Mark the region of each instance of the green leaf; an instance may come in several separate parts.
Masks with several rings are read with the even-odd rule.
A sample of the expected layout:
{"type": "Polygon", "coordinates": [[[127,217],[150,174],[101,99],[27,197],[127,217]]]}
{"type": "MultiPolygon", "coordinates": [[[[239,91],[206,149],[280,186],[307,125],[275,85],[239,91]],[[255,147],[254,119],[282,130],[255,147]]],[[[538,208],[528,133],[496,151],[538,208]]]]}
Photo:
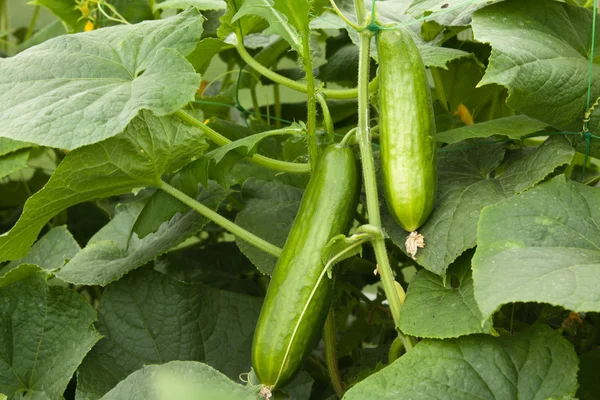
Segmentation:
{"type": "Polygon", "coordinates": [[[76,7],[76,0],[31,0],[29,4],[41,6],[46,8],[61,20],[69,26],[72,31],[78,32],[82,31],[86,21],[83,17],[82,13],[76,7]]]}
{"type": "Polygon", "coordinates": [[[28,199],[18,222],[8,233],[0,237],[0,261],[17,259],[24,256],[46,222],[61,211],[75,204],[94,199],[127,193],[135,188],[160,185],[161,174],[172,172],[200,154],[207,146],[202,135],[196,129],[184,124],[174,117],[155,117],[150,112],[144,111],[129,124],[125,132],[109,140],[70,152],[61,163],[46,186],[28,199]]]}
{"type": "Polygon", "coordinates": [[[235,33],[239,28],[245,36],[251,33],[259,32],[267,26],[265,20],[258,16],[254,15],[247,15],[242,18],[234,20],[233,19],[237,12],[242,6],[245,0],[225,0],[227,6],[227,10],[224,15],[220,18],[220,24],[217,33],[220,39],[225,40],[230,34],[235,33]]]}
{"type": "Polygon", "coordinates": [[[0,76],[0,136],[60,148],[73,149],[103,140],[121,133],[141,109],[149,109],[157,115],[171,114],[193,99],[200,82],[200,77],[184,57],[194,49],[202,31],[202,18],[197,11],[191,9],[174,17],[158,21],[149,21],[134,25],[122,25],[80,34],[59,36],[10,58],[0,59],[0,67],[4,73],[0,76]]]}
{"type": "Polygon", "coordinates": [[[28,393],[33,398],[62,399],[63,394],[77,367],[89,351],[101,337],[91,324],[96,318],[96,312],[79,294],[66,288],[46,285],[46,272],[31,264],[25,264],[9,272],[0,281],[0,392],[7,394],[12,400],[28,393]]]}
{"type": "Polygon", "coordinates": [[[495,1],[493,0],[475,1],[469,2],[462,0],[413,0],[407,12],[417,18],[428,16],[427,21],[435,21],[441,25],[446,26],[466,26],[470,24],[473,12],[480,8],[484,7],[495,1]]]}
{"type": "Polygon", "coordinates": [[[0,138],[0,156],[1,156],[26,148],[31,147],[31,144],[24,142],[9,139],[5,138],[0,138]]]}
{"type": "Polygon", "coordinates": [[[185,9],[188,7],[194,7],[200,10],[217,10],[226,9],[226,4],[224,0],[167,0],[162,2],[154,4],[154,10],[163,9],[185,9]]]}
{"type": "Polygon", "coordinates": [[[428,45],[419,45],[418,47],[423,61],[426,66],[432,67],[436,67],[444,69],[448,69],[448,63],[455,60],[467,57],[474,57],[471,53],[462,50],[428,45]]]}
{"type": "Polygon", "coordinates": [[[27,167],[27,162],[29,158],[30,150],[28,149],[23,149],[4,155],[0,156],[0,179],[1,179],[13,173],[23,169],[27,167]]]}
{"type": "Polygon", "coordinates": [[[31,264],[36,265],[45,270],[50,271],[62,268],[67,261],[71,259],[81,250],[79,245],[68,230],[66,226],[54,227],[32,246],[25,257],[11,262],[7,266],[0,270],[0,274],[4,274],[22,264],[31,264]]]}
{"type": "Polygon", "coordinates": [[[65,25],[59,20],[53,22],[36,31],[30,38],[21,43],[17,45],[17,53],[21,52],[29,48],[42,43],[50,39],[67,33],[65,25]]]}
{"type": "Polygon", "coordinates": [[[504,136],[510,139],[518,140],[531,134],[544,130],[547,126],[547,124],[523,115],[501,118],[458,128],[436,134],[436,141],[444,143],[456,143],[463,140],[475,138],[487,138],[493,136],[504,136]]]}
{"type": "MultiPolygon", "coordinates": [[[[130,271],[152,260],[176,246],[200,230],[209,221],[191,209],[183,214],[177,214],[169,221],[161,225],[158,231],[139,240],[136,234],[131,234],[133,226],[145,202],[135,202],[118,208],[115,217],[92,237],[87,246],[56,274],[59,278],[71,283],[103,286],[121,277],[130,271]]],[[[200,192],[197,200],[214,210],[226,196],[224,192],[217,184],[211,184],[208,189],[200,192]]]]}
{"type": "MultiPolygon", "coordinates": [[[[86,357],[78,372],[77,400],[96,400],[115,387],[130,374],[146,365],[167,363],[176,360],[203,361],[237,381],[239,374],[250,370],[250,351],[254,328],[261,308],[261,299],[218,290],[199,284],[185,284],[173,278],[147,268],[138,270],[107,286],[101,299],[97,327],[104,338],[86,357]]],[[[118,399],[132,399],[127,395],[118,399]]]]}
{"type": "MultiPolygon", "coordinates": [[[[432,215],[419,231],[425,238],[425,248],[419,250],[416,261],[428,270],[438,275],[444,275],[446,269],[460,254],[476,245],[477,225],[481,209],[530,188],[544,179],[558,167],[571,162],[574,152],[568,140],[561,136],[552,136],[542,145],[523,154],[507,163],[494,179],[489,175],[500,166],[504,156],[503,145],[475,143],[468,145],[457,144],[446,147],[438,158],[439,181],[438,188],[438,199],[432,215]]],[[[404,249],[407,233],[402,230],[384,210],[384,225],[391,239],[400,247],[404,249]]]]}
{"type": "Polygon", "coordinates": [[[275,34],[285,39],[298,54],[304,55],[304,47],[303,38],[308,37],[310,29],[309,26],[310,18],[311,2],[307,0],[244,0],[231,22],[235,22],[246,15],[254,15],[259,16],[264,19],[269,23],[269,28],[264,31],[265,34],[275,34]]]}
{"type": "Polygon", "coordinates": [[[160,366],[146,366],[129,376],[116,387],[104,396],[101,400],[169,400],[192,399],[230,400],[244,400],[259,399],[256,389],[235,383],[222,374],[205,364],[189,361],[174,361],[160,366]]]}
{"type": "MultiPolygon", "coordinates": [[[[473,21],[473,30],[477,40],[490,43],[493,49],[486,74],[479,86],[495,83],[508,87],[509,92],[508,105],[530,116],[562,130],[581,131],[582,117],[585,111],[589,65],[589,51],[591,42],[592,12],[584,8],[547,0],[513,0],[492,5],[476,12],[473,21]]],[[[593,68],[592,85],[592,99],[600,96],[600,68],[596,63],[593,68]]],[[[600,51],[600,37],[597,30],[596,51],[600,51]]]]}
{"type": "MultiPolygon", "coordinates": [[[[299,207],[303,190],[283,184],[277,181],[269,182],[261,181],[251,177],[244,184],[242,188],[242,196],[245,201],[245,208],[237,214],[235,223],[273,244],[280,247],[284,245],[299,207]]],[[[263,274],[271,274],[277,262],[277,258],[260,250],[244,241],[236,238],[236,242],[241,250],[263,274]]]]}
{"type": "Polygon", "coordinates": [[[407,398],[418,400],[440,400],[444,399],[463,400],[485,399],[494,400],[545,400],[549,398],[574,395],[577,388],[576,374],[578,360],[571,344],[546,326],[540,325],[518,335],[495,338],[487,335],[473,335],[456,339],[442,340],[427,339],[421,342],[412,350],[381,371],[370,376],[349,390],[344,396],[344,400],[376,398],[381,400],[407,398]]]}
{"type": "Polygon", "coordinates": [[[241,252],[234,242],[220,242],[200,247],[194,246],[171,252],[155,260],[154,265],[156,270],[186,283],[202,283],[213,288],[259,297],[265,294],[261,279],[251,279],[260,275],[251,262],[241,252]]]}
{"type": "Polygon", "coordinates": [[[400,318],[400,328],[405,334],[418,337],[442,339],[451,338],[477,333],[485,333],[489,334],[493,332],[490,320],[483,320],[473,294],[473,283],[471,269],[470,255],[465,255],[458,259],[448,270],[448,278],[442,277],[422,269],[410,282],[400,318]]]}
{"type": "Polygon", "coordinates": [[[600,380],[598,380],[598,365],[600,365],[600,349],[596,349],[580,355],[579,382],[580,386],[576,396],[581,400],[594,400],[600,392],[600,380]]]}
{"type": "Polygon", "coordinates": [[[600,193],[595,189],[566,179],[561,175],[534,189],[483,210],[479,224],[477,243],[478,247],[473,260],[473,274],[475,285],[475,296],[484,317],[491,315],[500,305],[512,302],[545,302],[575,311],[600,311],[596,282],[600,279],[600,214],[600,193]]]}
{"type": "MultiPolygon", "coordinates": [[[[199,42],[195,49],[187,56],[187,60],[193,65],[195,70],[200,74],[204,74],[208,68],[214,56],[220,52],[234,47],[233,45],[226,43],[219,39],[208,37],[199,42]]],[[[164,5],[166,3],[157,3],[160,5],[164,5]]]]}

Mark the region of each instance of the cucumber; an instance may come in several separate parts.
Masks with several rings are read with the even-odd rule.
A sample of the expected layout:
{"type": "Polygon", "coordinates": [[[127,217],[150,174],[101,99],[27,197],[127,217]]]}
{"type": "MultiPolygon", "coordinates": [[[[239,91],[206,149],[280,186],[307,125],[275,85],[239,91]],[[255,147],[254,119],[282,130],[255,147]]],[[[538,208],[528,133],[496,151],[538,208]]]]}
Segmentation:
{"type": "Polygon", "coordinates": [[[272,276],[261,311],[255,333],[252,350],[253,371],[264,386],[274,388],[285,384],[301,366],[319,339],[331,301],[333,284],[325,272],[321,252],[333,236],[348,232],[357,205],[360,188],[359,171],[353,151],[340,145],[331,145],[324,150],[311,177],[302,199],[299,210],[272,276]]]}
{"type": "Polygon", "coordinates": [[[418,49],[406,27],[392,30],[382,30],[378,32],[377,43],[380,85],[379,92],[379,125],[384,194],[389,211],[402,228],[409,232],[413,232],[423,225],[433,210],[436,195],[437,177],[435,131],[435,123],[430,91],[425,68],[418,49]]]}

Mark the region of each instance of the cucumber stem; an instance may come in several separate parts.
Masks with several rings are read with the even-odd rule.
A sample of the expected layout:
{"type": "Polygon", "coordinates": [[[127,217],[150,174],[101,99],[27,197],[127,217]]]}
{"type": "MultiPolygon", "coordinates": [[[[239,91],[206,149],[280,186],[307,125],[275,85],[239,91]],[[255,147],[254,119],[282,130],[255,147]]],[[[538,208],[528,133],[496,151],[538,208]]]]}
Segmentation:
{"type": "Polygon", "coordinates": [[[345,391],[345,386],[339,371],[337,359],[336,339],[335,320],[333,308],[331,308],[329,312],[325,323],[323,336],[324,338],[326,362],[330,379],[336,393],[341,399],[345,391]]]}
{"type": "Polygon", "coordinates": [[[326,128],[328,143],[330,144],[334,142],[335,138],[335,134],[334,125],[326,100],[325,96],[319,91],[316,95],[322,111],[323,115],[323,122],[326,128]]]}
{"type": "MultiPolygon", "coordinates": [[[[236,47],[239,55],[249,66],[267,78],[274,82],[285,86],[300,92],[307,93],[309,88],[304,84],[285,77],[264,66],[254,59],[246,50],[243,44],[242,36],[238,28],[237,35],[237,42],[236,47]]],[[[358,92],[357,88],[351,89],[329,89],[325,88],[321,90],[329,99],[353,99],[357,97],[358,92]]],[[[378,88],[378,80],[376,77],[369,85],[369,90],[374,91],[378,88]]]]}
{"type": "MultiPolygon", "coordinates": [[[[362,164],[368,216],[370,224],[382,231],[376,176],[369,129],[369,92],[368,85],[370,62],[370,46],[373,33],[367,29],[360,33],[358,92],[358,123],[356,136],[359,144],[362,164]]],[[[396,328],[404,343],[406,349],[413,348],[412,339],[401,334],[399,329],[400,315],[402,305],[394,281],[393,272],[391,268],[383,236],[374,238],[372,245],[374,249],[380,276],[396,328]]],[[[356,12],[358,22],[361,26],[365,21],[366,15],[364,0],[355,0],[356,12]]]]}
{"type": "Polygon", "coordinates": [[[315,96],[315,79],[313,70],[312,59],[310,48],[310,34],[308,33],[302,37],[303,49],[302,59],[305,72],[308,102],[307,103],[307,111],[308,145],[310,166],[314,169],[318,160],[319,152],[316,135],[317,105],[316,107],[317,100],[315,96]]]}
{"type": "MultiPolygon", "coordinates": [[[[257,154],[255,154],[247,159],[254,164],[260,165],[266,168],[278,171],[292,173],[303,174],[310,173],[311,169],[310,164],[288,162],[274,159],[257,154]]],[[[201,122],[183,110],[178,110],[173,114],[188,124],[198,128],[211,140],[216,144],[220,146],[224,146],[232,142],[214,130],[201,122]]]]}
{"type": "Polygon", "coordinates": [[[253,234],[194,199],[190,197],[176,188],[163,181],[159,188],[191,208],[200,214],[228,231],[241,239],[273,256],[278,257],[281,255],[282,249],[253,234]]]}

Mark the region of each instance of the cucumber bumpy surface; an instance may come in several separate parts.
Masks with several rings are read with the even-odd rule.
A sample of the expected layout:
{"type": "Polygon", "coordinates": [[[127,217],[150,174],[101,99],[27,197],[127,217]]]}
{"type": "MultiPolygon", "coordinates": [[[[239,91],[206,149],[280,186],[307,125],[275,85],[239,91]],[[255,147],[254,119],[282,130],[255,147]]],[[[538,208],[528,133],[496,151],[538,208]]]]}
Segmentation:
{"type": "Polygon", "coordinates": [[[325,319],[331,302],[333,282],[327,276],[321,254],[324,247],[334,236],[347,233],[357,206],[360,189],[359,169],[352,149],[338,145],[331,145],[325,149],[317,164],[302,198],[299,210],[271,279],[255,332],[252,351],[252,363],[254,372],[263,386],[275,388],[284,385],[301,366],[320,337],[325,319]]]}
{"type": "Polygon", "coordinates": [[[435,131],[435,123],[430,91],[425,68],[418,49],[409,31],[403,27],[398,29],[379,31],[377,41],[380,86],[379,95],[380,139],[384,194],[389,211],[402,228],[409,232],[413,232],[423,225],[433,210],[436,195],[437,177],[435,131]]]}

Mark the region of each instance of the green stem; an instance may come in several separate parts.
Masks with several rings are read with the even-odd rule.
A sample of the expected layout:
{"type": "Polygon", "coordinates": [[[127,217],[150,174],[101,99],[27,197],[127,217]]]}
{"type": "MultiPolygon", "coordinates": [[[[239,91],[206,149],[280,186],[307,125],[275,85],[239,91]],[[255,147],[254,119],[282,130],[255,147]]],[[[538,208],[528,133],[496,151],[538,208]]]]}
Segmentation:
{"type": "Polygon", "coordinates": [[[337,357],[336,340],[335,321],[333,309],[332,307],[328,314],[325,324],[323,337],[324,339],[326,362],[330,380],[338,397],[342,398],[345,391],[345,386],[339,371],[337,357]]]}
{"type": "Polygon", "coordinates": [[[260,122],[262,119],[261,113],[260,111],[260,107],[258,99],[256,90],[256,86],[255,85],[250,88],[251,95],[254,111],[255,116],[260,122]]]}
{"type": "Polygon", "coordinates": [[[403,341],[401,337],[397,337],[392,343],[389,352],[388,356],[390,365],[393,361],[394,361],[399,358],[401,354],[404,349],[404,345],[403,341]]]}
{"type": "Polygon", "coordinates": [[[437,67],[431,67],[430,69],[434,83],[436,92],[438,99],[442,104],[443,108],[447,111],[449,111],[448,101],[445,92],[439,70],[437,67]]]}
{"type": "Polygon", "coordinates": [[[354,128],[347,132],[347,133],[343,138],[340,143],[341,145],[345,146],[349,146],[355,144],[356,144],[356,134],[357,128],[354,128]]]}
{"type": "Polygon", "coordinates": [[[330,111],[325,98],[320,91],[317,95],[317,99],[321,107],[323,114],[324,123],[326,128],[327,133],[328,143],[333,143],[335,139],[335,132],[333,120],[331,117],[330,111]]]}
{"type": "MultiPolygon", "coordinates": [[[[310,164],[296,163],[288,162],[274,159],[257,154],[256,154],[248,159],[253,163],[262,166],[266,168],[278,171],[301,174],[310,173],[311,169],[310,164]]],[[[231,141],[184,111],[182,110],[178,110],[173,114],[183,121],[203,131],[209,139],[219,146],[224,146],[232,142],[231,141]]]]}
{"type": "Polygon", "coordinates": [[[310,50],[310,37],[309,34],[303,37],[303,52],[302,56],[306,78],[307,95],[308,99],[307,105],[308,113],[307,118],[309,158],[311,166],[314,169],[318,160],[319,152],[316,134],[316,127],[317,111],[316,106],[317,100],[315,94],[315,80],[312,65],[312,56],[310,50]]]}
{"type": "MultiPolygon", "coordinates": [[[[7,0],[0,0],[0,31],[9,31],[8,9],[7,0]]],[[[8,53],[8,48],[9,42],[2,41],[0,44],[0,50],[4,52],[4,53],[8,53]]],[[[7,40],[9,40],[9,36],[7,36],[7,40]]]]}
{"type": "Polygon", "coordinates": [[[273,87],[274,102],[275,114],[275,124],[276,128],[281,128],[282,110],[281,98],[280,89],[280,85],[274,82],[273,87]]]}
{"type": "Polygon", "coordinates": [[[359,31],[361,28],[346,17],[337,6],[334,0],[330,0],[330,3],[334,10],[334,11],[342,20],[356,31],[359,31]]]}
{"type": "Polygon", "coordinates": [[[38,15],[40,10],[40,6],[38,5],[37,5],[34,10],[28,29],[26,34],[24,38],[24,41],[28,40],[32,35],[34,31],[38,15]]]}
{"type": "Polygon", "coordinates": [[[199,202],[165,182],[162,182],[159,188],[199,213],[201,215],[207,218],[236,236],[263,251],[276,257],[281,255],[282,249],[262,239],[248,231],[199,202]]]}
{"type": "MultiPolygon", "coordinates": [[[[264,66],[254,59],[246,50],[243,44],[242,37],[238,30],[237,44],[236,47],[240,56],[248,65],[261,74],[274,82],[285,86],[300,92],[308,93],[308,87],[304,84],[285,77],[264,66]]],[[[325,89],[327,88],[321,90],[329,99],[353,99],[357,97],[358,91],[357,89],[325,89]]],[[[378,88],[378,80],[376,77],[369,85],[369,90],[374,91],[378,88]]]]}
{"type": "MultiPolygon", "coordinates": [[[[358,92],[358,118],[357,137],[360,149],[363,171],[367,208],[369,223],[381,231],[382,229],[376,176],[369,131],[369,96],[368,85],[370,62],[370,48],[372,32],[365,30],[360,33],[358,92]]],[[[399,320],[402,304],[395,285],[393,273],[390,264],[383,236],[374,238],[372,243],[377,261],[379,273],[397,331],[404,342],[405,347],[408,351],[413,345],[410,338],[402,336],[399,330],[399,320]]],[[[366,13],[363,0],[355,0],[356,12],[358,23],[363,24],[366,17],[366,13]]],[[[400,286],[399,290],[403,290],[400,286]]]]}

